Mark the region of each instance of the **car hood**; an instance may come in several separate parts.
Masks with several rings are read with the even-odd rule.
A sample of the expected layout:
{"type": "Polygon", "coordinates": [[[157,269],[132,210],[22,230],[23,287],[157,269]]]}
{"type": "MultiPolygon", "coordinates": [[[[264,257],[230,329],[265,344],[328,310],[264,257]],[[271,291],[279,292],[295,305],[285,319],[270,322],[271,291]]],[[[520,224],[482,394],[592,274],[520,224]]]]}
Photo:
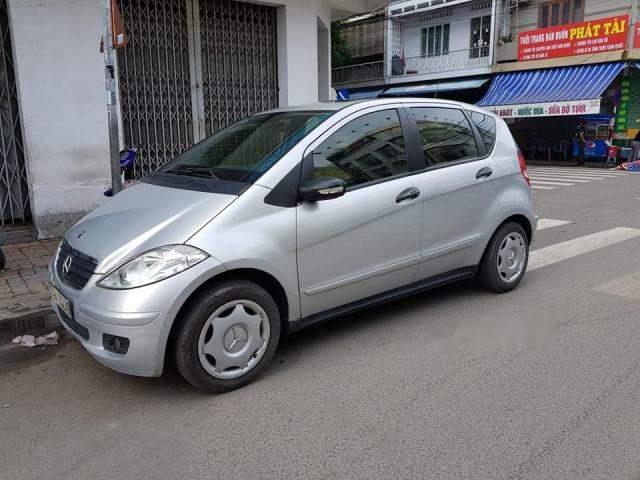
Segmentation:
{"type": "Polygon", "coordinates": [[[65,235],[65,240],[75,249],[98,260],[97,273],[106,273],[116,266],[140,253],[160,246],[184,243],[200,229],[235,200],[237,196],[233,195],[185,190],[140,183],[121,192],[90,213],[73,226],[65,235]]]}

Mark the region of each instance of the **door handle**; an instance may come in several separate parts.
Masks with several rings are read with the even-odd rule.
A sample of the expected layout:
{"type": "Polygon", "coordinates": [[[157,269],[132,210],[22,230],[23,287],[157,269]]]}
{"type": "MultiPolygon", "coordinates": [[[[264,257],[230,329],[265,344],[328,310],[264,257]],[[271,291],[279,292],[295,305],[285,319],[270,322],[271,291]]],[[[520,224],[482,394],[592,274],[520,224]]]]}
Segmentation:
{"type": "Polygon", "coordinates": [[[396,199],[396,203],[400,203],[416,199],[420,196],[420,190],[415,187],[411,187],[399,193],[396,199]]]}
{"type": "Polygon", "coordinates": [[[484,167],[479,170],[476,174],[476,179],[489,178],[492,174],[493,173],[492,169],[488,167],[484,167]]]}

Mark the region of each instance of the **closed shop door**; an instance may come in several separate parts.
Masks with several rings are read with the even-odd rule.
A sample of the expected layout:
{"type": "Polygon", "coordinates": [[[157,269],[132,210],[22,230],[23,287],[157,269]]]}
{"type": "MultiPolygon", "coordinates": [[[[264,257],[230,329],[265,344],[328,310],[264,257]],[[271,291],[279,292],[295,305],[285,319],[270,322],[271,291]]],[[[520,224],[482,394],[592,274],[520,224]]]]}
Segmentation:
{"type": "Polygon", "coordinates": [[[0,221],[1,225],[22,223],[30,219],[30,203],[25,162],[24,147],[18,104],[16,80],[14,68],[10,27],[6,0],[0,0],[0,40],[3,46],[0,50],[0,221]]]}
{"type": "Polygon", "coordinates": [[[158,168],[201,139],[247,115],[274,108],[278,106],[276,7],[227,0],[119,0],[130,44],[118,52],[119,88],[124,145],[140,148],[136,174],[140,176],[158,168]]]}

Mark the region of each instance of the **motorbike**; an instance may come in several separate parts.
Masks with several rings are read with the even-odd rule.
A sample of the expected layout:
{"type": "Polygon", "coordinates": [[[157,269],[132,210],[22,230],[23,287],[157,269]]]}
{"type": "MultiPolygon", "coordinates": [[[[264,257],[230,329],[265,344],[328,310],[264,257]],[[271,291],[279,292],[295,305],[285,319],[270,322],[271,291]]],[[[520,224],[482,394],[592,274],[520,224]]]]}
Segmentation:
{"type": "MultiPolygon", "coordinates": [[[[136,148],[129,148],[120,152],[120,163],[122,186],[124,189],[132,185],[136,182],[134,174],[134,170],[138,149],[136,148]]],[[[113,197],[113,187],[104,192],[104,196],[113,197]]]]}

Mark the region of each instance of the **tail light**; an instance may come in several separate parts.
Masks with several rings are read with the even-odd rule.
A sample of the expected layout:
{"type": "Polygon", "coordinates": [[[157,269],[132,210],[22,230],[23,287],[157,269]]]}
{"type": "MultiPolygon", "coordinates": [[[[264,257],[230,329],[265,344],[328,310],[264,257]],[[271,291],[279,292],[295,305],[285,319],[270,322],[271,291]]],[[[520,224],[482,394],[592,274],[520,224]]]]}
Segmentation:
{"type": "Polygon", "coordinates": [[[518,148],[518,154],[517,152],[520,170],[520,171],[523,177],[529,186],[531,185],[527,167],[525,159],[521,151],[518,148]]]}

